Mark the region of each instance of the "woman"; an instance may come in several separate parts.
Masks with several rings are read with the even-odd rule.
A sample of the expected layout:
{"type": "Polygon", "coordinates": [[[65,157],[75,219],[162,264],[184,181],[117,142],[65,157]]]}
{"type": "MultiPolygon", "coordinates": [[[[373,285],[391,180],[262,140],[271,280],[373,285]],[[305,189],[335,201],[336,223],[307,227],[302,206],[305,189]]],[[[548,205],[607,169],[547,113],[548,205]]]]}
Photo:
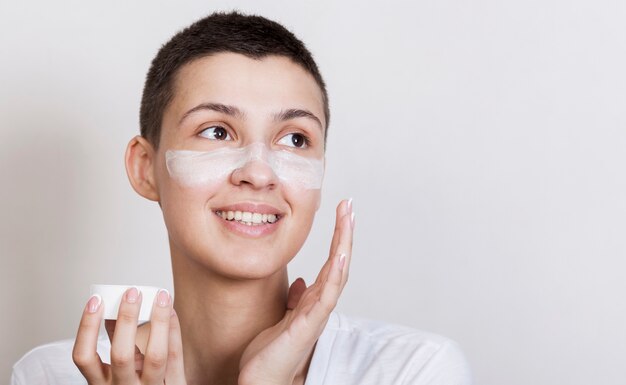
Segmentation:
{"type": "Polygon", "coordinates": [[[151,322],[136,327],[142,295],[135,287],[126,291],[116,321],[106,323],[111,340],[97,337],[105,305],[97,295],[88,300],[71,354],[80,374],[68,364],[68,343],[53,345],[30,354],[15,366],[14,384],[47,378],[48,383],[131,384],[419,384],[465,384],[470,382],[466,362],[454,343],[445,338],[397,326],[352,319],[332,312],[346,282],[350,265],[354,216],[351,200],[342,201],[337,207],[335,229],[328,258],[314,283],[307,287],[301,278],[288,287],[287,265],[304,243],[319,205],[329,113],[325,84],[306,46],[279,24],[258,16],[216,13],[196,22],[173,37],[156,55],[146,79],[140,113],[141,135],[131,139],[126,152],[126,169],[132,186],[141,196],[159,203],[168,230],[176,301],[163,289],[154,301],[151,322]],[[36,366],[62,356],[65,361],[36,366]],[[35,366],[48,369],[32,371],[35,366]]]}

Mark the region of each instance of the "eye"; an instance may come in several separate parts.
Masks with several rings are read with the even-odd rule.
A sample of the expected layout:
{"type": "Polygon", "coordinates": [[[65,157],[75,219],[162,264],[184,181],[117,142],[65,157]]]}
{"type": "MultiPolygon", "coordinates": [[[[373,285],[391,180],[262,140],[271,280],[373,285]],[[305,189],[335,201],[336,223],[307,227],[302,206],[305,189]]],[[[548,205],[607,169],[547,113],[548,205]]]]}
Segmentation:
{"type": "Polygon", "coordinates": [[[218,126],[211,126],[199,132],[199,136],[201,136],[211,140],[232,140],[232,139],[228,132],[224,127],[218,126]]]}
{"type": "Polygon", "coordinates": [[[286,135],[279,140],[278,144],[299,148],[304,148],[308,147],[309,143],[309,139],[302,134],[298,133],[292,133],[287,135],[286,135]]]}

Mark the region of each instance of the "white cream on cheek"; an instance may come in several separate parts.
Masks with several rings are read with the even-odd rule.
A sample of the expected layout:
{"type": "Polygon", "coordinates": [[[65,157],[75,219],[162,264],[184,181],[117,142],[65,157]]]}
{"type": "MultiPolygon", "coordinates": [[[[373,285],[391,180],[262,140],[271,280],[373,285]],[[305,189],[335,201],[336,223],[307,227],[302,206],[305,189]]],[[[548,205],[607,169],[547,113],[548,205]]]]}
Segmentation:
{"type": "Polygon", "coordinates": [[[254,143],[247,146],[238,148],[225,147],[211,151],[168,150],[165,155],[167,169],[171,177],[184,186],[193,187],[209,186],[224,181],[235,170],[241,168],[251,161],[258,161],[266,163],[281,182],[287,186],[299,189],[321,189],[324,172],[324,164],[323,160],[305,157],[286,150],[269,150],[264,143],[254,143]]]}

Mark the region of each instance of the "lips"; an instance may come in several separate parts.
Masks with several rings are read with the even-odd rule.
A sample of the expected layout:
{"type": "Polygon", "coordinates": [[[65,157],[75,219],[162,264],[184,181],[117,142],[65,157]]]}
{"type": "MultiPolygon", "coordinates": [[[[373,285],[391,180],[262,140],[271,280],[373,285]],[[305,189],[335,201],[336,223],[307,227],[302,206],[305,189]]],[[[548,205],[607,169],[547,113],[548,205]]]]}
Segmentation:
{"type": "Polygon", "coordinates": [[[262,236],[273,232],[277,224],[283,216],[282,212],[276,208],[267,204],[249,203],[241,203],[218,208],[213,212],[222,219],[222,223],[229,229],[235,232],[254,237],[262,236]]]}

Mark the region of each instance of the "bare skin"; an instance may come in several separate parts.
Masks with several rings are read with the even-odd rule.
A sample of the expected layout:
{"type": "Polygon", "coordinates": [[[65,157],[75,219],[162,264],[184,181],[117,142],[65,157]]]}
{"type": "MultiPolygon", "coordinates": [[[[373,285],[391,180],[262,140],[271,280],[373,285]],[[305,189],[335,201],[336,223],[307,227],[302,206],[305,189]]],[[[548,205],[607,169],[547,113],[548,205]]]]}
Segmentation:
{"type": "Polygon", "coordinates": [[[165,167],[165,151],[169,149],[209,150],[223,146],[243,146],[256,141],[278,149],[296,135],[307,137],[307,146],[288,149],[301,155],[319,159],[324,156],[324,121],[320,90],[312,77],[300,67],[282,56],[253,60],[231,52],[197,60],[183,67],[177,77],[174,98],[164,113],[161,141],[157,150],[142,137],[132,138],[127,150],[126,164],[130,182],[139,194],[160,204],[169,235],[176,300],[174,304],[168,293],[162,291],[154,305],[151,322],[138,328],[136,323],[142,296],[130,290],[120,306],[118,320],[106,323],[111,339],[111,365],[103,364],[96,352],[97,335],[103,312],[96,299],[90,299],[83,313],[72,358],[90,384],[304,384],[315,346],[348,278],[354,220],[351,204],[344,200],[338,205],[335,229],[328,258],[314,283],[308,288],[300,278],[289,287],[287,264],[298,252],[309,233],[320,198],[320,190],[297,191],[282,183],[266,165],[252,162],[235,171],[224,182],[203,190],[184,188],[174,182],[165,167]],[[218,208],[242,205],[268,205],[281,214],[274,232],[257,236],[248,236],[224,225],[215,213],[218,208]],[[238,114],[208,109],[190,110],[204,102],[236,107],[238,114]],[[315,119],[300,115],[279,121],[276,117],[287,108],[308,111],[315,119]],[[205,135],[220,126],[230,135],[224,141],[205,135]]]}

